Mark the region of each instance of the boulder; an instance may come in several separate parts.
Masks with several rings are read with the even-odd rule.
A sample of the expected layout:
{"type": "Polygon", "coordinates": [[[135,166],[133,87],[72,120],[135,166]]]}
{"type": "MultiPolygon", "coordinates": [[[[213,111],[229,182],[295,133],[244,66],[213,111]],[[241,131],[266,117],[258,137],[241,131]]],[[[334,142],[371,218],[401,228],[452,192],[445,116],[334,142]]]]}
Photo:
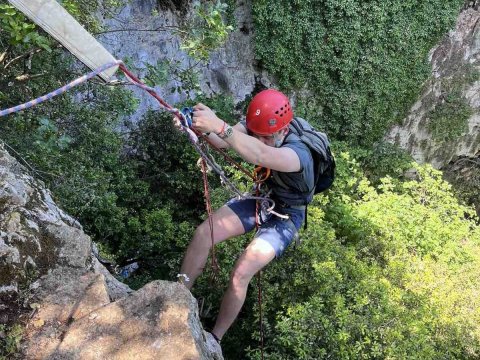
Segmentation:
{"type": "Polygon", "coordinates": [[[120,300],[99,308],[81,319],[74,322],[65,333],[60,345],[51,356],[52,359],[143,359],[169,360],[174,359],[207,359],[212,358],[207,351],[202,328],[199,321],[197,303],[188,290],[181,284],[162,281],[155,281],[148,284],[141,289],[120,300]]]}

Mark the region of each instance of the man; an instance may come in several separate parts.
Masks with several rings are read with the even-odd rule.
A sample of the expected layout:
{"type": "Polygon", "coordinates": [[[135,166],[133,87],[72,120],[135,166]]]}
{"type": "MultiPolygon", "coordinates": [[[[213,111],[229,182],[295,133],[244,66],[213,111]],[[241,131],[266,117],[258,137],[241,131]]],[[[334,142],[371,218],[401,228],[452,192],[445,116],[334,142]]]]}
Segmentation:
{"type": "MultiPolygon", "coordinates": [[[[209,138],[216,146],[233,149],[247,162],[272,170],[272,175],[265,183],[271,191],[271,197],[276,203],[275,211],[288,216],[286,219],[272,214],[268,215],[262,222],[252,241],[237,261],[232,273],[227,291],[224,295],[215,326],[211,332],[218,343],[232,324],[240,311],[245,299],[248,285],[252,277],[276,257],[280,257],[295,237],[304,220],[305,214],[305,204],[312,200],[314,184],[314,167],[311,153],[307,146],[289,131],[289,125],[293,118],[293,114],[289,100],[284,94],[276,90],[269,89],[261,92],[254,97],[249,105],[246,116],[246,125],[241,122],[232,127],[217,117],[211,109],[202,104],[197,104],[194,108],[192,127],[203,133],[209,133],[209,138]]],[[[213,213],[214,239],[215,244],[250,231],[256,227],[256,207],[255,200],[247,199],[241,200],[233,199],[213,213]]],[[[185,286],[190,289],[205,266],[212,243],[208,219],[197,228],[183,260],[180,277],[183,277],[185,286]]]]}

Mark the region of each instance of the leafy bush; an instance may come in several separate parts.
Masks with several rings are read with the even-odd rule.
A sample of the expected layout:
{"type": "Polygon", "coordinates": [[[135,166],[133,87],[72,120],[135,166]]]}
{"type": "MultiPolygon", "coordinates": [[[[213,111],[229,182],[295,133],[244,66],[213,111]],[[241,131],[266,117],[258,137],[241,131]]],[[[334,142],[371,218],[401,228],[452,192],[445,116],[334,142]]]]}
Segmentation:
{"type": "MultiPolygon", "coordinates": [[[[264,276],[264,324],[266,339],[265,349],[266,358],[279,359],[373,358],[448,359],[476,359],[480,352],[480,335],[478,306],[480,299],[475,289],[480,270],[480,231],[472,210],[458,204],[451,192],[450,186],[441,179],[441,174],[428,166],[417,168],[418,180],[405,182],[398,191],[387,177],[374,189],[364,177],[356,162],[346,153],[337,154],[339,179],[327,196],[319,195],[309,209],[309,228],[303,234],[303,244],[296,250],[291,249],[284,258],[269,267],[264,276]]],[[[249,358],[258,359],[261,353],[257,345],[248,350],[249,358]]]]}
{"type": "Polygon", "coordinates": [[[0,324],[0,360],[13,359],[17,358],[18,352],[20,348],[20,343],[23,337],[24,329],[20,325],[16,324],[10,327],[2,324],[0,324]]]}
{"type": "Polygon", "coordinates": [[[194,59],[205,61],[208,60],[210,52],[214,49],[219,47],[224,44],[229,34],[233,29],[232,25],[227,25],[223,18],[227,13],[228,4],[220,1],[213,2],[194,2],[193,7],[195,14],[193,17],[187,19],[184,24],[182,29],[176,33],[182,38],[183,43],[182,48],[187,51],[188,55],[194,59]]]}
{"type": "Polygon", "coordinates": [[[401,120],[420,92],[422,83],[427,79],[430,70],[427,61],[428,52],[453,24],[464,1],[460,0],[445,0],[440,7],[436,1],[380,1],[358,2],[347,0],[279,1],[263,0],[253,2],[256,53],[263,67],[278,78],[279,84],[286,89],[307,89],[313,94],[312,98],[306,99],[310,113],[298,115],[321,119],[328,133],[337,139],[368,145],[379,140],[390,125],[401,120]]]}
{"type": "Polygon", "coordinates": [[[444,100],[444,102],[435,107],[433,110],[428,113],[428,120],[427,127],[433,139],[439,142],[443,142],[455,140],[461,135],[468,132],[468,120],[473,113],[473,110],[464,98],[457,92],[448,95],[444,100]]]}
{"type": "Polygon", "coordinates": [[[31,45],[40,47],[46,50],[50,51],[50,41],[44,36],[40,35],[36,29],[36,25],[32,23],[27,22],[25,16],[17,11],[12,5],[6,4],[0,4],[0,22],[2,25],[2,31],[6,35],[5,39],[9,45],[17,45],[26,46],[31,45]]]}

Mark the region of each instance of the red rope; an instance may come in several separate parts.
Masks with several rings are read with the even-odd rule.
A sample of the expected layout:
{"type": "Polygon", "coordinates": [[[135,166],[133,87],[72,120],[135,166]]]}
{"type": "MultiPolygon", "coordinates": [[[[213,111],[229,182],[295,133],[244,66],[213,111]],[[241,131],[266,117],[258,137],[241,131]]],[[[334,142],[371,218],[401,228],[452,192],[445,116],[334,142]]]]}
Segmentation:
{"type": "MultiPolygon", "coordinates": [[[[124,64],[120,64],[119,67],[124,73],[134,81],[139,84],[140,84],[144,85],[145,84],[126,68],[124,64]]],[[[145,89],[147,90],[146,91],[156,99],[161,105],[170,110],[174,109],[170,106],[170,105],[157,95],[154,91],[145,89]]],[[[176,115],[181,119],[181,115],[177,113],[176,115]]]]}
{"type": "MultiPolygon", "coordinates": [[[[258,299],[259,315],[260,346],[261,350],[261,360],[265,359],[264,358],[264,340],[263,323],[262,300],[261,272],[261,269],[257,274],[258,299]]],[[[254,171],[253,177],[255,178],[256,188],[256,196],[259,197],[260,195],[260,188],[261,184],[267,179],[270,174],[270,169],[266,168],[265,169],[266,174],[262,174],[264,169],[258,166],[254,171]]],[[[260,225],[260,202],[258,199],[256,202],[256,229],[257,231],[260,225]]]]}
{"type": "Polygon", "coordinates": [[[211,205],[211,201],[210,197],[208,180],[207,173],[207,168],[206,161],[202,158],[201,164],[202,170],[204,190],[204,195],[209,224],[212,247],[211,263],[213,272],[212,277],[214,281],[218,278],[218,264],[216,260],[215,251],[214,234],[213,217],[213,213],[211,205]]]}

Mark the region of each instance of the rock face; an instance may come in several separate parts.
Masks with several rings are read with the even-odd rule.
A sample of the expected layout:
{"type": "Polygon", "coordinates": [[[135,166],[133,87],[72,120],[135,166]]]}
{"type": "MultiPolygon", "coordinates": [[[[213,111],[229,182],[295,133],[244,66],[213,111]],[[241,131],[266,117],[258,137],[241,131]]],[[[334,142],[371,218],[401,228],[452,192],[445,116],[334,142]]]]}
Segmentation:
{"type": "Polygon", "coordinates": [[[430,61],[432,65],[432,78],[426,83],[424,92],[418,101],[412,107],[408,116],[401,125],[395,126],[388,135],[387,139],[405,149],[420,163],[428,162],[437,168],[442,168],[449,163],[459,158],[480,158],[480,14],[478,1],[472,1],[460,15],[457,21],[456,28],[436,47],[430,52],[430,61]]]}
{"type": "Polygon", "coordinates": [[[0,323],[21,322],[26,327],[23,344],[23,359],[222,359],[221,354],[212,354],[206,347],[205,336],[199,320],[197,304],[190,292],[182,285],[165,281],[153,282],[135,292],[116,280],[92,255],[91,241],[76,221],[58,208],[43,185],[28,175],[26,170],[0,146],[0,323]]]}
{"type": "MultiPolygon", "coordinates": [[[[237,23],[236,30],[231,33],[226,43],[223,47],[212,53],[208,62],[199,64],[189,59],[180,47],[180,40],[172,31],[182,21],[188,21],[189,12],[175,12],[165,9],[159,9],[157,0],[134,0],[127,3],[115,18],[105,20],[104,25],[108,31],[95,37],[118,59],[128,59],[134,73],[141,76],[145,75],[148,66],[156,67],[163,62],[171,62],[178,68],[186,69],[193,66],[198,70],[199,82],[202,92],[209,94],[219,93],[233,96],[235,102],[244,100],[246,96],[250,95],[256,84],[260,82],[267,86],[272,85],[266,74],[255,68],[254,52],[252,38],[251,0],[237,2],[234,14],[237,23]],[[158,29],[158,31],[144,31],[153,29],[158,29]]],[[[167,72],[167,82],[163,84],[157,84],[156,89],[167,102],[173,105],[186,99],[186,94],[181,92],[170,93],[171,88],[181,85],[179,73],[167,72]]],[[[154,99],[143,91],[138,89],[133,89],[140,100],[139,109],[133,116],[132,121],[137,121],[148,108],[157,109],[158,105],[154,99]]]]}

